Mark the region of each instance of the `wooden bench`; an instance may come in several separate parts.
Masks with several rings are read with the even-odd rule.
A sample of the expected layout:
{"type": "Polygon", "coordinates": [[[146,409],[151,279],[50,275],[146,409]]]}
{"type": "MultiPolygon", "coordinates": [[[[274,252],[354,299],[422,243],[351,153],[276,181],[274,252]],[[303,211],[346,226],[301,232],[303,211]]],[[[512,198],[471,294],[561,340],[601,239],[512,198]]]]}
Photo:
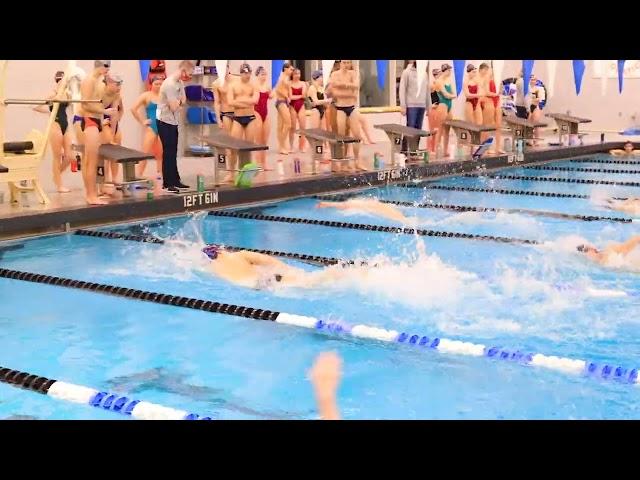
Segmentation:
{"type": "MultiPolygon", "coordinates": [[[[98,184],[104,184],[104,160],[115,161],[123,166],[123,181],[120,183],[113,182],[115,186],[122,189],[123,195],[126,197],[131,195],[130,188],[136,185],[147,184],[149,180],[136,178],[135,170],[135,166],[141,161],[155,158],[152,154],[146,153],[118,145],[110,144],[104,144],[99,146],[98,155],[97,175],[96,178],[98,184]]],[[[74,145],[73,150],[84,154],[84,145],[74,145]]]]}
{"type": "Polygon", "coordinates": [[[353,160],[347,156],[347,148],[349,144],[359,143],[360,139],[339,135],[334,132],[321,129],[303,129],[295,132],[307,138],[312,146],[312,173],[317,174],[316,162],[322,162],[324,158],[323,153],[324,143],[328,142],[331,149],[331,162],[343,162],[353,160]]]}
{"type": "Polygon", "coordinates": [[[419,148],[419,143],[421,138],[433,135],[433,132],[414,128],[398,124],[382,124],[380,125],[374,125],[374,128],[382,130],[386,133],[390,140],[391,148],[390,160],[394,166],[395,164],[395,153],[401,153],[403,140],[406,138],[407,144],[407,152],[409,157],[413,154],[417,155],[420,153],[419,148]]]}
{"type": "Polygon", "coordinates": [[[514,139],[530,140],[535,138],[534,129],[541,127],[546,127],[547,123],[539,121],[536,122],[520,118],[513,115],[507,115],[504,119],[514,139]]]}
{"type": "Polygon", "coordinates": [[[219,186],[218,177],[218,170],[239,172],[243,167],[251,162],[251,153],[255,151],[261,151],[268,150],[268,145],[261,145],[241,139],[233,137],[220,128],[215,126],[209,136],[200,137],[200,141],[206,144],[214,149],[214,155],[218,158],[214,165],[214,184],[219,186]],[[238,155],[239,165],[239,169],[229,169],[226,156],[226,150],[230,150],[238,155]],[[219,166],[224,164],[224,169],[219,166]]]}
{"type": "MultiPolygon", "coordinates": [[[[563,144],[563,135],[569,135],[567,136],[576,135],[580,140],[581,145],[583,135],[579,135],[579,124],[584,123],[590,123],[591,119],[582,118],[560,113],[547,113],[546,116],[554,119],[558,127],[559,139],[558,143],[561,147],[563,144]]],[[[569,138],[569,144],[570,143],[570,137],[569,138]]]]}

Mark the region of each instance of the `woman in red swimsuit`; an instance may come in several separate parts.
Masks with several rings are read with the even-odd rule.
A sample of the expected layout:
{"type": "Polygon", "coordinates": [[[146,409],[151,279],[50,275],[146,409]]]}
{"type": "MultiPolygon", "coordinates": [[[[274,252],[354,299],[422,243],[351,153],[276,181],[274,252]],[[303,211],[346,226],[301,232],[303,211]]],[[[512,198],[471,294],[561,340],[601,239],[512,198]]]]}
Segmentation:
{"type": "Polygon", "coordinates": [[[477,124],[482,124],[482,113],[480,108],[478,108],[480,97],[478,93],[477,70],[473,64],[468,64],[466,68],[467,76],[464,82],[463,89],[466,98],[465,107],[465,121],[477,124]]]}
{"type": "Polygon", "coordinates": [[[493,71],[487,63],[483,63],[479,66],[478,81],[481,96],[480,103],[484,125],[495,125],[496,129],[494,147],[493,151],[496,153],[506,153],[500,149],[501,135],[502,110],[500,106],[500,96],[497,90],[493,75],[493,71]]]}
{"type": "MultiPolygon", "coordinates": [[[[258,122],[256,142],[263,145],[268,145],[270,132],[270,119],[268,115],[268,101],[273,97],[271,85],[266,70],[263,66],[259,66],[256,70],[256,87],[259,92],[259,98],[258,102],[254,107],[255,112],[257,113],[256,118],[258,122]]],[[[266,165],[266,151],[258,151],[256,156],[263,170],[267,170],[266,165]]]]}
{"type": "MultiPolygon", "coordinates": [[[[301,72],[299,69],[295,69],[291,76],[290,92],[289,96],[291,119],[291,127],[289,137],[291,147],[293,150],[293,142],[295,131],[299,129],[305,129],[306,125],[306,110],[304,107],[304,100],[307,95],[307,86],[306,82],[301,81],[301,72]]],[[[299,151],[304,153],[304,136],[299,136],[299,151]]]]}

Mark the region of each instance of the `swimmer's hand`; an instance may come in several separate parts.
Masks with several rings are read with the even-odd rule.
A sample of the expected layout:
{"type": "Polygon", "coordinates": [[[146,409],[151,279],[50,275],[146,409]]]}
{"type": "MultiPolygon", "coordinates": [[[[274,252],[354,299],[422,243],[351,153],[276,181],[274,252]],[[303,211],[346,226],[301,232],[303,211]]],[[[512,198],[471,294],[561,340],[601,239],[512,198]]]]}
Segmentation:
{"type": "Polygon", "coordinates": [[[336,401],[336,392],[341,376],[342,359],[334,352],[323,352],[317,357],[315,362],[309,373],[309,377],[314,387],[317,402],[321,419],[328,420],[336,420],[340,419],[336,401]]]}

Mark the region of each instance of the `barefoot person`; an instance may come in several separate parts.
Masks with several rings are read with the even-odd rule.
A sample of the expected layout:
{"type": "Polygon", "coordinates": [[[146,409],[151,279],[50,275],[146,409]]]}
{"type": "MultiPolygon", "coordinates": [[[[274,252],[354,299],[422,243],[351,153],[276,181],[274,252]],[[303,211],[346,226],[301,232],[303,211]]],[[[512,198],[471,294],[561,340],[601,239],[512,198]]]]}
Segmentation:
{"type": "Polygon", "coordinates": [[[105,108],[102,103],[91,103],[86,101],[102,98],[104,86],[103,79],[108,74],[111,64],[111,60],[95,60],[93,72],[84,79],[81,84],[81,113],[80,127],[83,133],[83,137],[85,153],[85,160],[82,166],[82,174],[85,188],[87,204],[96,205],[104,205],[108,203],[106,200],[98,198],[96,181],[98,160],[98,151],[101,143],[102,121],[104,115],[113,115],[117,113],[117,108],[105,108]]]}
{"type": "MultiPolygon", "coordinates": [[[[240,74],[240,80],[235,82],[229,87],[228,94],[228,100],[229,104],[234,110],[233,122],[230,133],[233,137],[251,142],[255,142],[257,133],[258,122],[254,108],[259,99],[259,92],[255,85],[251,80],[251,67],[246,63],[241,65],[239,72],[240,74]]],[[[232,180],[234,176],[234,170],[239,169],[237,155],[232,155],[228,166],[229,170],[227,177],[224,181],[228,182],[232,180]]]]}
{"type": "Polygon", "coordinates": [[[444,157],[449,157],[449,137],[450,127],[443,124],[446,120],[450,120],[452,117],[451,108],[453,99],[457,98],[453,92],[453,88],[451,84],[451,79],[452,67],[446,63],[441,66],[439,75],[435,83],[434,89],[437,93],[439,101],[437,109],[438,124],[442,127],[438,129],[436,137],[436,149],[442,140],[443,148],[443,153],[444,157]]]}
{"type": "MultiPolygon", "coordinates": [[[[71,191],[63,185],[62,178],[62,174],[69,166],[74,153],[72,150],[72,132],[69,126],[67,112],[68,103],[60,102],[49,138],[52,154],[52,165],[53,179],[57,192],[62,193],[67,193],[71,191]]],[[[42,113],[50,113],[53,109],[53,105],[46,106],[42,105],[34,108],[35,111],[42,113]]],[[[54,78],[57,85],[64,77],[64,71],[57,71],[54,78]]],[[[55,88],[52,94],[47,97],[47,100],[53,99],[57,97],[57,88],[55,88]]],[[[67,92],[62,92],[63,98],[68,99],[67,92]]]]}
{"type": "Polygon", "coordinates": [[[233,108],[228,102],[227,96],[230,86],[235,79],[231,73],[229,63],[227,66],[223,84],[221,79],[219,78],[213,83],[212,88],[214,96],[214,109],[219,127],[229,132],[231,131],[233,117],[234,113],[233,108]]]}
{"type": "MultiPolygon", "coordinates": [[[[507,153],[500,149],[501,137],[502,109],[500,103],[500,96],[497,92],[492,70],[486,62],[479,65],[479,83],[482,96],[480,100],[480,104],[482,115],[482,121],[483,125],[492,126],[496,126],[494,148],[494,152],[499,153],[507,153]]],[[[484,141],[488,136],[486,135],[480,138],[484,141]]]]}
{"type": "Polygon", "coordinates": [[[476,68],[473,64],[467,64],[466,69],[467,74],[463,84],[463,91],[466,99],[465,104],[465,120],[468,122],[478,124],[482,124],[482,115],[479,103],[481,95],[479,93],[478,72],[476,68]]]}
{"type": "Polygon", "coordinates": [[[294,69],[289,62],[285,62],[282,68],[282,72],[274,89],[275,100],[275,107],[278,115],[277,128],[277,133],[278,149],[279,153],[285,155],[290,153],[292,146],[288,144],[288,139],[291,127],[291,114],[289,109],[290,79],[294,69]]]}
{"type": "Polygon", "coordinates": [[[602,249],[599,249],[591,245],[583,244],[576,247],[577,251],[583,254],[592,261],[601,265],[606,266],[616,257],[620,260],[624,260],[640,243],[640,235],[637,235],[624,242],[620,243],[613,243],[602,249]]]}
{"type": "MultiPolygon", "coordinates": [[[[105,77],[105,85],[103,94],[101,99],[105,109],[116,109],[116,114],[109,114],[105,113],[103,119],[102,144],[112,144],[121,145],[122,133],[119,128],[119,123],[124,109],[121,94],[121,86],[123,82],[120,76],[110,73],[105,77]]],[[[117,161],[113,160],[108,160],[105,165],[105,184],[114,184],[119,171],[119,165],[117,161]]]]}
{"type": "MultiPolygon", "coordinates": [[[[406,117],[406,125],[413,128],[422,129],[425,114],[429,106],[430,97],[426,83],[428,72],[426,72],[422,82],[418,83],[418,75],[416,65],[416,60],[408,60],[407,65],[401,76],[399,88],[399,96],[401,112],[402,116],[406,117]]],[[[402,150],[407,152],[407,140],[403,138],[402,150]]]]}
{"type": "Polygon", "coordinates": [[[398,208],[392,205],[383,203],[376,199],[370,198],[363,198],[359,199],[351,199],[340,202],[319,202],[315,208],[332,208],[349,211],[367,213],[400,222],[404,224],[409,223],[410,219],[405,216],[398,208]]]}
{"type": "MultiPolygon", "coordinates": [[[[289,132],[289,143],[293,151],[295,132],[306,128],[306,109],[304,108],[305,98],[307,95],[307,83],[301,80],[301,70],[296,68],[291,75],[290,83],[289,104],[291,120],[291,124],[289,132]]],[[[305,140],[303,135],[299,135],[298,151],[304,153],[305,140]]]]}
{"type": "MultiPolygon", "coordinates": [[[[358,77],[355,71],[351,70],[352,60],[341,60],[339,69],[331,74],[330,80],[332,96],[336,99],[335,107],[337,111],[337,133],[343,136],[347,136],[347,130],[351,131],[349,135],[357,139],[361,139],[360,123],[356,106],[359,88],[359,82],[358,77]]],[[[365,171],[366,170],[360,163],[359,152],[360,154],[360,147],[359,143],[354,143],[353,148],[355,160],[355,170],[365,171]]]]}
{"type": "MultiPolygon", "coordinates": [[[[158,133],[156,114],[159,100],[159,91],[164,79],[162,76],[156,76],[150,79],[151,89],[143,93],[139,96],[131,110],[132,115],[144,128],[144,136],[142,146],[142,152],[153,154],[156,159],[156,175],[162,175],[162,148],[158,133]],[[139,114],[142,107],[144,110],[144,115],[139,114]]],[[[136,176],[143,179],[147,162],[147,160],[142,160],[137,167],[136,176]]]]}
{"type": "MultiPolygon", "coordinates": [[[[271,121],[268,110],[268,102],[273,96],[269,78],[265,67],[259,66],[256,70],[256,87],[259,93],[259,97],[258,102],[254,108],[259,117],[259,123],[257,129],[256,142],[262,145],[268,145],[271,128],[271,121]]],[[[266,171],[266,151],[262,150],[257,153],[261,168],[266,171]]]]}

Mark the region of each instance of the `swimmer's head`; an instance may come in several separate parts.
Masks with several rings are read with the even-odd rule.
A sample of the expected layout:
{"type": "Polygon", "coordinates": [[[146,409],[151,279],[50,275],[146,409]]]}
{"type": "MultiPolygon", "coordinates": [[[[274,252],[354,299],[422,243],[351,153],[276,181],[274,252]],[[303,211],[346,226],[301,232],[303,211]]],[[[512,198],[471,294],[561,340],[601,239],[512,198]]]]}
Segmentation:
{"type": "Polygon", "coordinates": [[[274,277],[277,282],[279,282],[282,280],[283,276],[280,274],[275,274],[274,277]]]}
{"type": "Polygon", "coordinates": [[[221,251],[222,251],[222,247],[218,245],[212,244],[213,245],[209,245],[202,249],[203,253],[207,255],[210,260],[215,260],[218,256],[221,251]]]}
{"type": "Polygon", "coordinates": [[[625,152],[629,153],[633,152],[634,148],[634,146],[632,142],[631,141],[627,141],[626,143],[625,141],[624,148],[623,146],[625,152]]]}
{"type": "Polygon", "coordinates": [[[581,244],[576,247],[576,250],[581,253],[599,253],[598,249],[592,246],[585,244],[581,244]]]}
{"type": "Polygon", "coordinates": [[[65,72],[63,71],[57,71],[54,78],[56,83],[58,83],[64,78],[65,72]]]}

